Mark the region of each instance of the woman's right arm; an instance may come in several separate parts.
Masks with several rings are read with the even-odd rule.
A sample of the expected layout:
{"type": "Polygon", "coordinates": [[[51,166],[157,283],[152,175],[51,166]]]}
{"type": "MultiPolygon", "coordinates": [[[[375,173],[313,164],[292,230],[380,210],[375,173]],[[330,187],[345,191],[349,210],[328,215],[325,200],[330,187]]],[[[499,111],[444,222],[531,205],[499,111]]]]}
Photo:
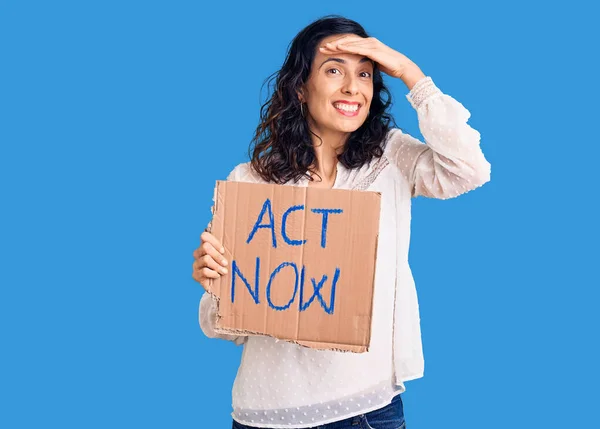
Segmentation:
{"type": "MultiPolygon", "coordinates": [[[[199,323],[202,330],[207,337],[212,338],[218,338],[231,341],[238,345],[242,344],[246,341],[247,336],[223,334],[215,332],[217,316],[217,301],[210,293],[205,292],[201,298],[199,308],[199,323]]],[[[201,238],[202,242],[200,247],[194,253],[195,260],[194,279],[198,281],[200,277],[196,271],[197,267],[204,267],[205,269],[211,265],[215,268],[219,268],[219,265],[213,260],[208,264],[200,260],[200,255],[204,253],[204,258],[207,259],[207,252],[202,250],[202,245],[207,246],[204,239],[201,238]]],[[[240,164],[233,169],[226,179],[228,181],[244,181],[244,175],[241,170],[246,166],[240,164]]],[[[217,276],[221,275],[216,269],[208,273],[213,276],[217,276]]],[[[216,240],[212,236],[210,242],[216,240]]],[[[220,245],[215,246],[220,248],[220,245]]],[[[211,249],[212,253],[215,250],[211,249]]]]}
{"type": "Polygon", "coordinates": [[[207,337],[212,338],[217,338],[232,341],[237,345],[243,344],[246,340],[248,336],[242,336],[223,334],[215,332],[214,328],[215,328],[217,316],[217,303],[215,298],[207,292],[205,292],[200,300],[199,313],[199,323],[202,330],[207,337]]]}

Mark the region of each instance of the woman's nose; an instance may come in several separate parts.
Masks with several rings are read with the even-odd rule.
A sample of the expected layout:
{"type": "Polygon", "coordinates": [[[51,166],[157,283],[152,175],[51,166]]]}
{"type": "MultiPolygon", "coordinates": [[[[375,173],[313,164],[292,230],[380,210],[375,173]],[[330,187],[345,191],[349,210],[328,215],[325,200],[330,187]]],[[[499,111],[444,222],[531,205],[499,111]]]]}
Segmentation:
{"type": "Polygon", "coordinates": [[[349,77],[346,81],[343,88],[343,92],[349,94],[357,94],[358,92],[358,86],[357,81],[353,77],[349,77]]]}

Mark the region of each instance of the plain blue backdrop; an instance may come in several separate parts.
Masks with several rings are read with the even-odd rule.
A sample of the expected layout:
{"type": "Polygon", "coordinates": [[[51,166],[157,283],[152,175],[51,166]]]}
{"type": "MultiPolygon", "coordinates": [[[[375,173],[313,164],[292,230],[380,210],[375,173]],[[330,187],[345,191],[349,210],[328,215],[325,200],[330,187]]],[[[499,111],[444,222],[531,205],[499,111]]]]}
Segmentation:
{"type": "MultiPolygon", "coordinates": [[[[288,45],[299,30],[321,16],[336,13],[358,21],[374,36],[410,58],[445,92],[461,102],[471,113],[469,124],[481,133],[481,146],[492,167],[492,180],[478,190],[447,201],[414,199],[410,260],[419,293],[425,358],[425,378],[409,382],[403,398],[409,428],[598,428],[598,277],[597,179],[599,97],[595,16],[583,2],[452,1],[320,2],[80,1],[1,1],[0,6],[0,265],[0,428],[230,428],[231,389],[243,348],[204,336],[198,325],[198,305],[203,288],[191,278],[192,254],[209,219],[214,182],[247,158],[246,152],[267,94],[262,82],[282,65],[288,45]]],[[[400,127],[422,140],[416,115],[406,98],[407,88],[400,80],[385,76],[395,100],[392,111],[400,127]]]]}

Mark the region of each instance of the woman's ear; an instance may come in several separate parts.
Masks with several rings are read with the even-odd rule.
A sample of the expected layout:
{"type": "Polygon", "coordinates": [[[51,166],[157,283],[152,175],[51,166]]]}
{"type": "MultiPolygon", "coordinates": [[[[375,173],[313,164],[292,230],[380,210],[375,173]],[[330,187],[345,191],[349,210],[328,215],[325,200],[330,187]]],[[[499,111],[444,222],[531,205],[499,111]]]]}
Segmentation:
{"type": "Polygon", "coordinates": [[[300,88],[297,92],[299,101],[302,103],[305,102],[303,95],[304,93],[303,88],[300,88]]]}

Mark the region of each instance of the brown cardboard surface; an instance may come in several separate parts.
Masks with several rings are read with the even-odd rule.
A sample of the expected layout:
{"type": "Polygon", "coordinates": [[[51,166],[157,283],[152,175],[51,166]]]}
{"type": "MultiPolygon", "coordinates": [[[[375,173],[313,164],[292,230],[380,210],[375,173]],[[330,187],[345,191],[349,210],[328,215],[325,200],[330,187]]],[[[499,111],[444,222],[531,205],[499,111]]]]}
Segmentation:
{"type": "Polygon", "coordinates": [[[207,290],[219,300],[216,332],[250,335],[268,335],[314,348],[358,352],[367,351],[370,343],[374,279],[380,210],[380,194],[372,191],[343,190],[227,181],[217,181],[210,232],[218,238],[225,248],[225,257],[229,262],[227,274],[208,282],[207,290]]]}

